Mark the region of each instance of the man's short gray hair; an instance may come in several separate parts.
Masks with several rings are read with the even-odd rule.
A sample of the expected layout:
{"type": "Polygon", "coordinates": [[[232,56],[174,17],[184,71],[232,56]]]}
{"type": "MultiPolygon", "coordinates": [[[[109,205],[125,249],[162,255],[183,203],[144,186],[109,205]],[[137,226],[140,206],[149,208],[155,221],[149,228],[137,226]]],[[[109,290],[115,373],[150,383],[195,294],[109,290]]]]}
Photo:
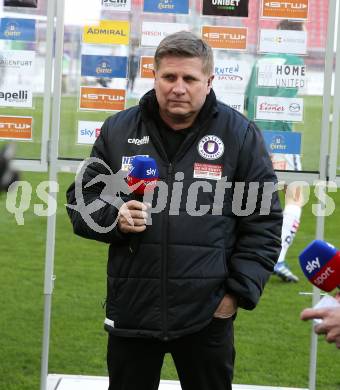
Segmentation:
{"type": "Polygon", "coordinates": [[[188,31],[181,31],[167,36],[161,41],[156,50],[154,57],[154,66],[155,70],[158,70],[161,60],[165,57],[169,56],[193,58],[200,58],[202,61],[203,73],[209,76],[213,74],[213,69],[214,65],[213,58],[213,53],[211,47],[203,40],[194,34],[188,31]]]}

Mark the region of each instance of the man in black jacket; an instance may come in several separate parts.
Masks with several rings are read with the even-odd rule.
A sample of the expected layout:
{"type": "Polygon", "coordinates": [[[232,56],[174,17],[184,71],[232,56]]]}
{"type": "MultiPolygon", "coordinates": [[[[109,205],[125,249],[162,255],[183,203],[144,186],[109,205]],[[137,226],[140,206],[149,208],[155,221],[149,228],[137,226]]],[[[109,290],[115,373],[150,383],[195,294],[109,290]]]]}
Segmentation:
{"type": "Polygon", "coordinates": [[[164,354],[171,352],[183,390],[231,390],[234,363],[233,324],[238,307],[249,310],[254,308],[272,271],[280,250],[282,215],[275,187],[277,180],[260,132],[253,123],[236,111],[217,101],[212,89],[213,71],[213,56],[211,48],[202,40],[189,32],[179,32],[166,37],[157,48],[154,61],[155,88],[141,99],[140,104],[108,118],[105,122],[91,153],[92,160],[86,166],[68,191],[69,214],[76,234],[110,244],[107,271],[107,298],[105,328],[109,333],[108,352],[107,356],[111,390],[158,389],[164,354]],[[128,169],[129,164],[136,155],[149,156],[157,161],[161,181],[168,190],[164,208],[156,213],[153,205],[141,202],[126,194],[120,174],[128,169]],[[151,224],[146,224],[152,213],[151,224]]]}

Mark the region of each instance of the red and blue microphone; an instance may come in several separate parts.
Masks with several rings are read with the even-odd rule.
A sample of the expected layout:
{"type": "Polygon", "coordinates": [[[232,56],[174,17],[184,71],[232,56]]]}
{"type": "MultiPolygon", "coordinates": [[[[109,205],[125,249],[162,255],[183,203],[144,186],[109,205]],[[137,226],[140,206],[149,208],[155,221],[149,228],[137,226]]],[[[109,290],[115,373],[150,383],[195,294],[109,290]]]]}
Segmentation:
{"type": "Polygon", "coordinates": [[[155,159],[149,157],[141,156],[137,156],[132,159],[131,168],[127,177],[127,182],[128,186],[132,189],[133,194],[139,196],[143,196],[145,192],[153,191],[159,178],[159,171],[155,159]]]}
{"type": "Polygon", "coordinates": [[[335,248],[335,247],[327,242],[320,240],[315,240],[305,248],[299,256],[300,264],[303,271],[308,280],[315,286],[324,291],[329,292],[337,287],[340,288],[340,251],[335,248]]]}

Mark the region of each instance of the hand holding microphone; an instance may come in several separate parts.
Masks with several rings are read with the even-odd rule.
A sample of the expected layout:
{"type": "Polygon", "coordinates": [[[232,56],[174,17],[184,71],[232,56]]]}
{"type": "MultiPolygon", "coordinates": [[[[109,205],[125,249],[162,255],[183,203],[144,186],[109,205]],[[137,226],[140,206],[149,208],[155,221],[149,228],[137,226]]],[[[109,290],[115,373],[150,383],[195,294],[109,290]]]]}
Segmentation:
{"type": "Polygon", "coordinates": [[[156,162],[153,158],[141,156],[136,156],[132,161],[131,168],[127,178],[127,182],[132,191],[132,195],[133,199],[125,203],[119,210],[118,227],[122,233],[142,233],[146,228],[147,210],[150,206],[149,204],[143,203],[143,199],[144,193],[153,190],[158,180],[159,174],[156,162]]]}
{"type": "MultiPolygon", "coordinates": [[[[329,292],[335,288],[340,286],[340,252],[333,246],[325,241],[315,240],[301,253],[299,257],[301,266],[304,273],[311,283],[324,291],[329,292]]],[[[302,320],[308,320],[312,319],[316,324],[313,330],[318,334],[325,334],[327,342],[334,342],[337,348],[340,348],[340,292],[334,298],[328,295],[322,298],[314,308],[309,308],[302,311],[300,316],[302,320]]]]}

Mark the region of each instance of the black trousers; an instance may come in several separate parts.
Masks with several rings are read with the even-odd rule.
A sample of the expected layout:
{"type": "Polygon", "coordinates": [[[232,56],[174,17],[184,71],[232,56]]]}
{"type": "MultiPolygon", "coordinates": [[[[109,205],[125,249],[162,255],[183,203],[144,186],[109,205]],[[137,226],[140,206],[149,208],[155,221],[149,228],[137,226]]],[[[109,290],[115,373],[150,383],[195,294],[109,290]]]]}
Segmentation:
{"type": "Polygon", "coordinates": [[[109,334],[107,360],[110,383],[108,390],[157,390],[160,382],[160,374],[165,353],[171,354],[175,364],[180,382],[183,390],[232,390],[233,369],[235,354],[233,342],[233,319],[218,319],[214,318],[209,325],[196,333],[166,342],[154,339],[120,337],[109,334]]]}

